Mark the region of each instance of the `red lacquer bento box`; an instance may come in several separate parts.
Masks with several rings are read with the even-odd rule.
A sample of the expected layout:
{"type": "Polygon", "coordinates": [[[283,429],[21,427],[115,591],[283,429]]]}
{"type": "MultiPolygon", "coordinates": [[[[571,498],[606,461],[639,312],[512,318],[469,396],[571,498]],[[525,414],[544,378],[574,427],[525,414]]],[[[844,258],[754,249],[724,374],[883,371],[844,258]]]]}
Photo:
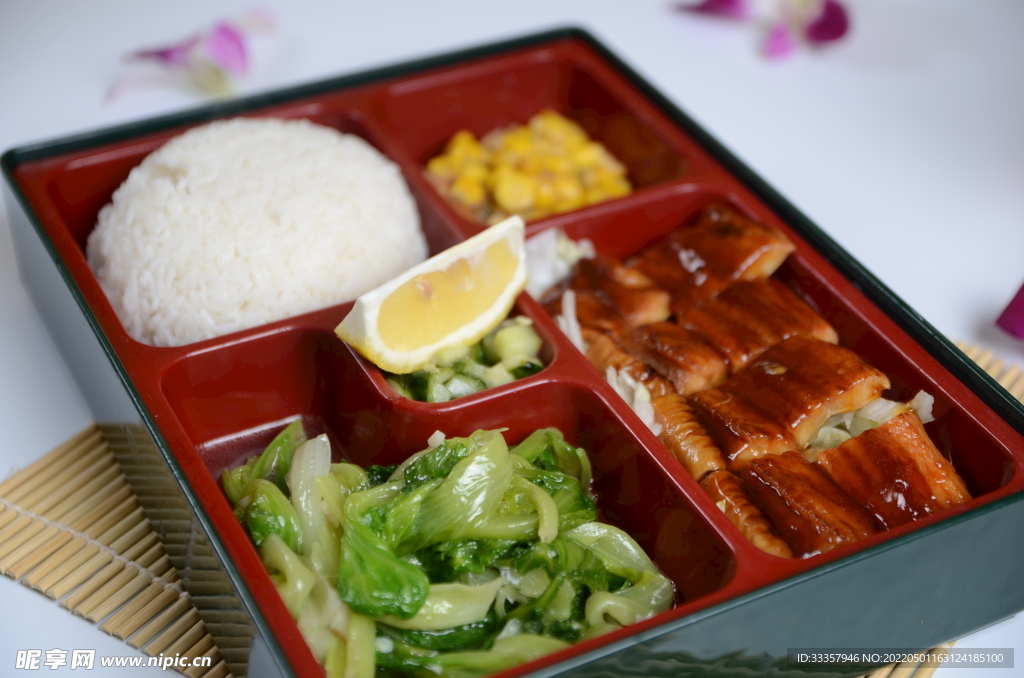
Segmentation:
{"type": "Polygon", "coordinates": [[[853,675],[865,667],[798,665],[786,656],[794,648],[928,648],[1024,610],[1024,473],[1024,409],[797,211],[589,35],[566,29],[11,151],[3,157],[13,232],[23,278],[100,423],[119,434],[119,458],[235,674],[322,676],[218,484],[221,472],[261,450],[286,422],[300,417],[313,433],[328,433],[336,455],[358,463],[394,464],[421,448],[436,429],[458,437],[482,428],[504,428],[511,444],[540,427],[553,426],[591,453],[601,515],[633,536],[677,587],[675,606],[659,616],[509,671],[505,675],[853,675]],[[847,345],[891,377],[890,398],[907,400],[922,388],[936,397],[929,435],[962,476],[974,499],[963,505],[810,559],[781,559],[754,549],[528,294],[519,296],[515,312],[531,317],[544,340],[546,368],[532,377],[444,404],[416,403],[398,396],[379,371],[338,340],[332,331],[351,303],[179,348],[150,347],[130,339],[85,261],[84,246],[100,209],[134,166],[174,134],[211,119],[240,115],[304,118],[361,136],[400,165],[416,200],[432,254],[481,230],[445,201],[424,177],[423,168],[457,130],[485,131],[528,119],[547,107],[576,120],[625,164],[635,190],[630,196],[530,223],[528,235],[559,226],[571,237],[591,239],[600,253],[625,258],[693,219],[710,203],[721,202],[784,231],[797,246],[775,277],[820,310],[847,345]]]}

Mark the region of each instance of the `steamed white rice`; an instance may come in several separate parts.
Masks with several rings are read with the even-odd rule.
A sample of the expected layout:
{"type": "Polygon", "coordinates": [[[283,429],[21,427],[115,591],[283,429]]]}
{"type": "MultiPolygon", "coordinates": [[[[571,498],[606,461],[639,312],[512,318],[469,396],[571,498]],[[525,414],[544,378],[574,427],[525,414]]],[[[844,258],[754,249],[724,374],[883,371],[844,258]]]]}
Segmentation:
{"type": "Polygon", "coordinates": [[[397,166],[360,138],[302,120],[236,119],[203,125],[173,139],[145,159],[113,195],[112,202],[103,208],[87,246],[88,261],[129,334],[140,342],[176,347],[351,300],[426,258],[427,250],[415,204],[397,166]]]}

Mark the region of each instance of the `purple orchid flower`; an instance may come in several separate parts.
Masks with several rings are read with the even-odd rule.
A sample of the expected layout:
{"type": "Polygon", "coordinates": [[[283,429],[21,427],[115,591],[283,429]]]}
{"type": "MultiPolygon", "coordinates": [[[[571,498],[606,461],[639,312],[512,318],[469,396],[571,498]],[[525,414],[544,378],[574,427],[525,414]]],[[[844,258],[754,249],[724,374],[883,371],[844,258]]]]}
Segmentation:
{"type": "Polygon", "coordinates": [[[245,75],[248,70],[248,56],[243,33],[230,23],[222,22],[216,25],[206,37],[203,44],[205,55],[212,63],[216,64],[229,74],[239,77],[245,75]]]}
{"type": "Polygon", "coordinates": [[[805,35],[808,41],[814,44],[819,44],[840,39],[849,31],[849,20],[845,8],[836,0],[825,0],[817,17],[812,20],[805,28],[805,35]]]}
{"type": "Polygon", "coordinates": [[[779,59],[790,55],[795,52],[800,42],[815,46],[838,40],[848,33],[850,23],[846,7],[838,0],[694,0],[674,5],[674,9],[681,12],[714,16],[759,24],[764,32],[761,47],[762,54],[771,59],[779,59]]]}
{"type": "Polygon", "coordinates": [[[1022,286],[1008,305],[1001,314],[996,321],[996,326],[1013,336],[1024,341],[1024,286],[1022,286]]]}
{"type": "Polygon", "coordinates": [[[778,22],[769,29],[762,45],[762,53],[767,57],[771,59],[777,59],[784,58],[792,54],[797,49],[797,42],[789,24],[785,22],[778,22]]]}
{"type": "MultiPolygon", "coordinates": [[[[246,34],[252,32],[267,32],[275,28],[275,21],[265,10],[253,9],[231,21],[220,21],[207,31],[190,36],[178,43],[158,48],[139,50],[127,56],[125,60],[155,63],[168,72],[183,75],[187,81],[204,93],[213,96],[227,96],[233,92],[232,78],[244,77],[249,69],[249,55],[246,43],[246,34]]],[[[144,80],[129,75],[116,83],[108,93],[107,99],[111,100],[122,91],[144,80]]]]}
{"type": "Polygon", "coordinates": [[[676,5],[676,10],[693,12],[744,20],[751,17],[751,8],[747,0],[703,0],[695,4],[681,3],[676,5]]]}

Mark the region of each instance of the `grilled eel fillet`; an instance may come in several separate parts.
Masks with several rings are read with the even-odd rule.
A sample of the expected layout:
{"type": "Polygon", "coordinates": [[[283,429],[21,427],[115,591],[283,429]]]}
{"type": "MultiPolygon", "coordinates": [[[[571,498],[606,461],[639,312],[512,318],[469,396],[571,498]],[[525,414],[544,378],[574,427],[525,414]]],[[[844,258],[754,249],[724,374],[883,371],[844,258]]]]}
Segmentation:
{"type": "Polygon", "coordinates": [[[728,374],[728,368],[724,358],[698,333],[670,322],[658,322],[636,327],[619,340],[620,346],[634,358],[652,367],[671,382],[678,393],[686,395],[723,383],[728,374]]]}
{"type": "Polygon", "coordinates": [[[838,343],[838,335],[831,325],[785,285],[773,279],[759,280],[736,283],[705,304],[699,305],[686,304],[678,308],[676,320],[680,326],[698,332],[726,359],[731,373],[736,373],[770,347],[794,336],[811,337],[834,344],[838,343]]]}
{"type": "Polygon", "coordinates": [[[796,247],[779,229],[746,218],[734,209],[725,205],[715,204],[706,208],[693,226],[677,229],[659,243],[643,252],[630,264],[661,287],[670,291],[674,297],[694,303],[710,299],[729,286],[739,281],[766,278],[772,274],[796,247]]]}
{"type": "Polygon", "coordinates": [[[906,412],[841,444],[838,448],[822,451],[815,462],[840,486],[859,503],[868,509],[884,528],[892,528],[968,501],[971,497],[963,481],[949,462],[943,458],[928,436],[918,415],[913,412],[906,412]]]}
{"type": "Polygon", "coordinates": [[[727,470],[724,456],[696,419],[695,415],[683,397],[675,393],[652,399],[656,420],[662,427],[659,438],[676,457],[747,540],[764,552],[781,557],[792,557],[792,552],[749,498],[738,479],[727,470]]]}
{"type": "Polygon", "coordinates": [[[793,552],[747,495],[739,479],[727,470],[716,470],[699,482],[709,496],[723,511],[731,522],[751,544],[766,553],[785,558],[793,558],[793,552]]]}
{"type": "MultiPolygon", "coordinates": [[[[669,317],[670,294],[657,286],[641,272],[627,267],[613,257],[599,254],[591,259],[583,259],[578,262],[568,283],[568,287],[577,293],[577,316],[581,326],[590,326],[615,335],[647,323],[662,321],[669,317]]],[[[565,286],[560,286],[548,291],[542,299],[542,303],[553,316],[561,312],[561,297],[565,286]]]]}
{"type": "Polygon", "coordinates": [[[764,456],[751,461],[737,472],[754,503],[761,508],[795,554],[800,557],[810,557],[876,534],[878,528],[872,516],[816,465],[809,462],[798,452],[791,451],[781,454],[764,456]]]}
{"type": "Polygon", "coordinates": [[[813,338],[793,337],[763,352],[760,357],[719,386],[692,395],[690,402],[704,426],[720,446],[732,466],[741,466],[755,458],[805,448],[828,417],[860,408],[891,386],[887,376],[867,363],[851,350],[813,338]]]}
{"type": "Polygon", "coordinates": [[[665,395],[673,392],[672,384],[662,377],[651,367],[637,360],[621,349],[610,336],[586,326],[581,326],[582,337],[587,344],[587,358],[603,375],[609,366],[621,372],[624,371],[636,381],[646,387],[652,398],[665,395]]]}

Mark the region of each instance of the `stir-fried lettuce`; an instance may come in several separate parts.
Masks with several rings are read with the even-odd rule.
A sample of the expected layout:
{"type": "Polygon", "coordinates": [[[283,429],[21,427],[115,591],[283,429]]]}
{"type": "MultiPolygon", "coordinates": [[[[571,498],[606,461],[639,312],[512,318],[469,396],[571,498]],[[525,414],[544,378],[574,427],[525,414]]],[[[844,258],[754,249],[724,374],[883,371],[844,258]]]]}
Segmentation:
{"type": "Polygon", "coordinates": [[[286,478],[296,449],[307,440],[301,420],[296,420],[279,433],[262,454],[251,458],[246,464],[225,472],[222,480],[225,491],[233,506],[237,504],[250,481],[257,478],[263,478],[275,484],[283,491],[287,491],[286,478]]]}
{"type": "Polygon", "coordinates": [[[494,673],[558,650],[574,642],[646,619],[671,607],[675,589],[634,541],[620,529],[596,521],[591,465],[585,451],[568,444],[557,430],[543,428],[510,449],[500,431],[478,431],[466,438],[431,437],[430,446],[396,467],[367,467],[330,462],[330,444],[324,436],[308,440],[298,421],[279,435],[264,454],[224,474],[224,488],[257,545],[282,599],[329,678],[411,673],[470,678],[494,673]]]}

